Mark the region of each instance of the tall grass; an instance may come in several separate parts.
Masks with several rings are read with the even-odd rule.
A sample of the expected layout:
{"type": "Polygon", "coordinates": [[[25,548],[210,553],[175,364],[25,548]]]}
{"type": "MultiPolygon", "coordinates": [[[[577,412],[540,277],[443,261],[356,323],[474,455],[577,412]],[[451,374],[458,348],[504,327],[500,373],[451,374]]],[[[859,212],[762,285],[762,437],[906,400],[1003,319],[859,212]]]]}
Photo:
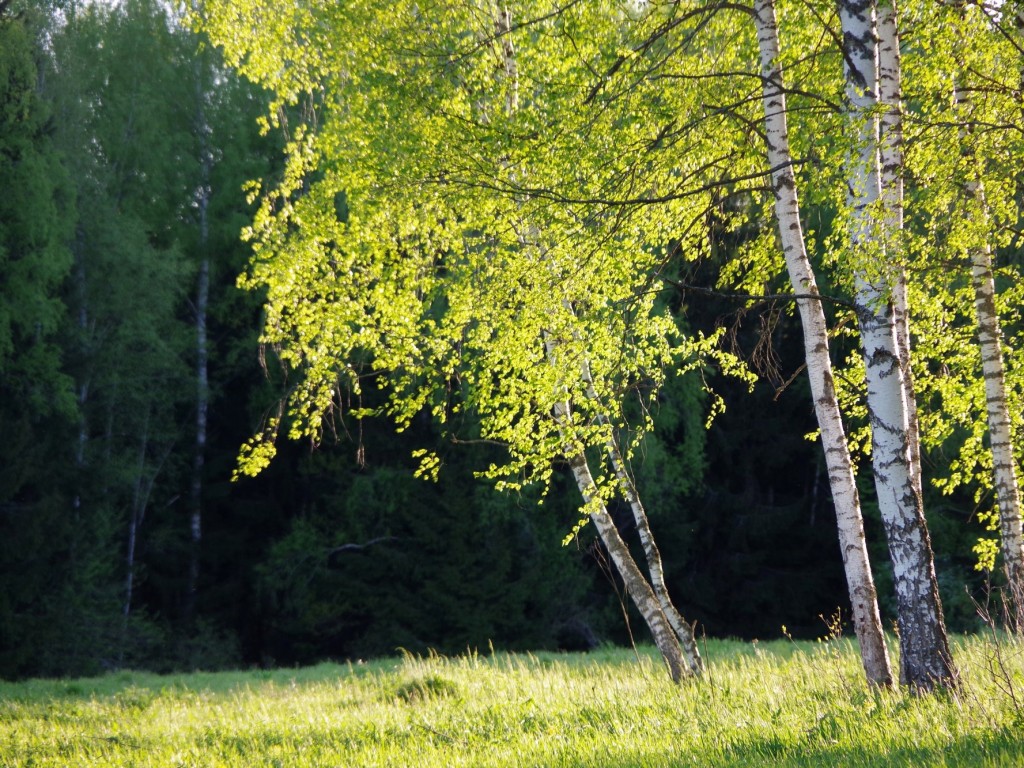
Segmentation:
{"type": "Polygon", "coordinates": [[[1024,766],[1024,647],[1014,638],[961,640],[954,651],[965,676],[959,691],[917,696],[904,691],[873,691],[864,684],[855,647],[845,639],[817,644],[778,641],[769,643],[709,642],[707,679],[673,687],[653,653],[611,650],[581,655],[468,654],[455,658],[402,658],[356,665],[325,664],[304,669],[167,676],[121,672],[103,678],[0,684],[0,766],[195,766],[251,768],[257,766],[412,766],[427,768],[457,766],[862,766],[1024,766]]]}

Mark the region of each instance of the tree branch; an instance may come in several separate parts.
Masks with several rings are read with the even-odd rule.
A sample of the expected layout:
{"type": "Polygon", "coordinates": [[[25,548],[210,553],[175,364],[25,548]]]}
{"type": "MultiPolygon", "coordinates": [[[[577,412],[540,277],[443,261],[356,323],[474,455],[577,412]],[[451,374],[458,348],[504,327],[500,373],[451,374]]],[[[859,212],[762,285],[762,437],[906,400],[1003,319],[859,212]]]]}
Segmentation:
{"type": "MultiPolygon", "coordinates": [[[[575,205],[602,205],[610,208],[620,206],[636,206],[665,203],[687,198],[739,183],[768,178],[776,171],[787,166],[798,166],[808,162],[794,160],[769,169],[725,178],[701,184],[691,188],[682,188],[660,195],[628,197],[618,199],[611,197],[574,197],[561,194],[550,188],[524,186],[505,181],[472,180],[451,176],[442,175],[424,178],[422,184],[457,185],[472,188],[487,189],[494,192],[515,195],[524,195],[535,199],[546,200],[553,203],[575,205]]],[[[707,170],[717,163],[726,161],[734,157],[731,153],[707,164],[700,170],[707,170]]],[[[766,190],[770,188],[766,185],[757,187],[766,190]]]]}
{"type": "Polygon", "coordinates": [[[390,536],[381,536],[369,540],[361,544],[353,543],[347,543],[333,549],[327,553],[328,558],[337,554],[349,552],[359,552],[364,550],[373,545],[384,542],[388,542],[399,541],[398,537],[390,536]]]}
{"type": "Polygon", "coordinates": [[[705,295],[729,300],[763,302],[770,301],[790,301],[804,299],[828,302],[851,309],[859,316],[867,310],[856,303],[846,299],[818,294],[761,294],[761,295],[720,292],[712,289],[680,282],[661,276],[662,280],[684,293],[688,291],[705,295]]]}

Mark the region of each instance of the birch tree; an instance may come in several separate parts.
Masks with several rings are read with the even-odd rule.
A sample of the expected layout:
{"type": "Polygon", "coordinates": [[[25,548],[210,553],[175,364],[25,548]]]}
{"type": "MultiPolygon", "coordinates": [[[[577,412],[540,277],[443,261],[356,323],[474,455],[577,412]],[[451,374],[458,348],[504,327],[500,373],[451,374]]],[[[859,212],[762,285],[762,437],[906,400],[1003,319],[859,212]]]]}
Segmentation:
{"type": "Polygon", "coordinates": [[[891,221],[877,227],[875,216],[882,199],[879,159],[879,50],[875,4],[842,0],[839,5],[849,119],[856,141],[848,162],[849,246],[852,260],[867,394],[866,402],[871,428],[871,451],[874,480],[893,567],[900,631],[901,683],[923,688],[954,683],[956,678],[945,627],[915,459],[919,457],[912,428],[914,421],[909,370],[900,347],[895,297],[900,266],[889,260],[885,240],[891,221]]]}
{"type": "MultiPolygon", "coordinates": [[[[295,130],[285,184],[267,194],[251,234],[257,247],[250,284],[270,289],[265,341],[281,345],[284,360],[303,372],[303,382],[291,399],[292,434],[317,434],[342,388],[361,391],[360,358],[388,374],[389,414],[402,427],[424,408],[445,424],[451,414],[471,407],[481,418],[482,437],[507,446],[509,463],[485,471],[503,490],[550,479],[553,459],[567,457],[584,499],[584,509],[604,540],[675,676],[700,667],[691,629],[679,616],[676,629],[689,636],[690,661],[684,665],[662,603],[619,544],[603,504],[623,490],[624,462],[649,423],[626,425],[620,400],[642,382],[647,402],[669,370],[690,368],[710,356],[734,368],[734,360],[715,351],[714,339],[684,338],[654,300],[663,254],[656,244],[687,238],[686,223],[704,209],[681,196],[657,215],[599,203],[609,185],[679,185],[681,168],[652,165],[644,179],[630,178],[634,164],[608,155],[613,137],[602,132],[636,108],[630,141],[641,146],[658,137],[651,118],[669,113],[662,99],[625,92],[621,108],[574,112],[595,88],[588,57],[604,68],[622,35],[622,14],[613,7],[578,7],[565,14],[524,13],[521,25],[509,25],[507,9],[501,8],[496,32],[491,7],[402,5],[382,14],[367,5],[332,11],[330,27],[321,24],[325,8],[304,9],[276,29],[250,25],[262,9],[210,5],[210,27],[234,60],[287,98],[316,93],[316,122],[295,130]],[[570,179],[578,202],[554,204],[547,190],[570,179]],[[302,50],[303,56],[284,70],[270,62],[302,50]],[[417,51],[415,68],[393,51],[417,51]],[[343,194],[347,216],[338,218],[335,201],[343,194]],[[298,47],[310,35],[331,40],[298,47]],[[591,465],[588,450],[605,457],[591,465]]],[[[269,458],[270,444],[257,441],[246,448],[247,468],[257,469],[269,458]]],[[[437,458],[424,453],[421,472],[431,474],[437,458]]]]}
{"type": "MultiPolygon", "coordinates": [[[[985,397],[985,406],[992,458],[992,475],[997,504],[1001,549],[1009,592],[1009,604],[1013,612],[1008,623],[1018,631],[1024,627],[1024,536],[1021,518],[1021,502],[1013,449],[1012,432],[1002,348],[1002,334],[997,306],[992,251],[989,238],[984,235],[982,241],[967,245],[967,249],[974,300],[974,310],[985,397]]],[[[984,184],[968,134],[963,151],[966,169],[963,191],[967,208],[984,229],[991,231],[992,219],[986,199],[984,184]]],[[[971,133],[972,114],[961,89],[954,87],[954,102],[962,111],[961,133],[971,133]]]]}
{"type": "MultiPolygon", "coordinates": [[[[285,361],[304,374],[291,399],[291,433],[319,433],[343,390],[361,387],[360,361],[391,373],[388,412],[401,426],[425,408],[442,421],[462,407],[480,412],[487,437],[509,446],[510,462],[485,472],[505,488],[548,477],[553,454],[570,457],[587,500],[625,495],[647,542],[642,505],[626,472],[631,444],[618,402],[652,372],[709,354],[709,340],[682,338],[647,299],[658,286],[667,242],[684,254],[701,252],[707,237],[703,222],[717,191],[759,202],[763,177],[770,176],[786,267],[803,321],[808,368],[837,508],[843,553],[868,675],[883,684],[888,678],[850,456],[831,370],[828,333],[801,226],[794,166],[807,154],[811,194],[843,210],[830,257],[850,290],[859,323],[873,472],[896,579],[903,683],[922,688],[955,682],[924,513],[919,432],[911,350],[915,286],[905,270],[923,247],[904,223],[903,103],[898,18],[893,4],[845,2],[838,7],[844,42],[834,47],[802,41],[795,62],[814,44],[835,64],[801,85],[800,96],[832,109],[836,93],[845,92],[845,127],[811,110],[797,113],[796,154],[790,148],[774,10],[764,2],[755,6],[761,71],[753,80],[754,40],[722,6],[659,4],[518,5],[400,4],[384,12],[360,2],[341,8],[315,3],[278,12],[257,3],[211,5],[206,23],[242,71],[277,90],[281,105],[307,103],[307,120],[292,129],[285,183],[264,192],[263,206],[250,233],[256,252],[248,285],[269,288],[267,342],[281,346],[285,361]],[[768,140],[767,158],[752,126],[764,121],[768,140]]],[[[733,262],[730,274],[758,291],[779,272],[765,237],[733,262]]],[[[245,449],[252,469],[266,462],[273,448],[258,439],[245,449]]],[[[646,546],[656,594],[659,553],[646,546]]],[[[437,459],[425,454],[423,472],[432,472],[437,459]]],[[[275,436],[282,423],[271,420],[266,435],[275,436]]]]}
{"type": "Polygon", "coordinates": [[[942,376],[924,366],[921,370],[930,392],[940,397],[944,408],[926,413],[930,428],[924,439],[932,446],[950,443],[954,430],[967,433],[949,471],[936,480],[945,493],[969,483],[977,486],[980,515],[999,529],[999,545],[983,539],[976,548],[982,568],[993,569],[997,552],[1001,551],[1012,609],[1009,623],[1019,626],[1024,546],[1021,533],[1020,496],[1014,435],[1019,421],[1020,382],[1012,353],[1017,338],[1004,347],[1004,322],[1014,328],[1020,299],[1019,267],[997,263],[996,250],[1007,245],[1018,219],[1019,175],[1004,159],[1021,152],[1020,105],[1013,93],[1020,76],[1024,52],[1013,15],[982,6],[948,6],[916,8],[914,23],[945,30],[930,57],[916,56],[914,62],[919,79],[934,88],[927,129],[920,137],[913,170],[928,181],[920,209],[933,237],[928,278],[932,290],[921,293],[923,334],[943,360],[942,376]],[[983,499],[994,492],[996,509],[990,516],[983,499]],[[1003,289],[997,291],[996,274],[1003,289]]]}
{"type": "Polygon", "coordinates": [[[758,0],[754,10],[760,53],[768,164],[771,169],[776,216],[783,253],[801,317],[806,365],[828,470],[856,633],[860,644],[862,661],[868,680],[880,685],[889,685],[892,679],[870,563],[852,462],[833,381],[827,325],[814,273],[807,252],[802,228],[796,178],[789,145],[786,97],[780,62],[778,29],[773,0],[758,0]]]}

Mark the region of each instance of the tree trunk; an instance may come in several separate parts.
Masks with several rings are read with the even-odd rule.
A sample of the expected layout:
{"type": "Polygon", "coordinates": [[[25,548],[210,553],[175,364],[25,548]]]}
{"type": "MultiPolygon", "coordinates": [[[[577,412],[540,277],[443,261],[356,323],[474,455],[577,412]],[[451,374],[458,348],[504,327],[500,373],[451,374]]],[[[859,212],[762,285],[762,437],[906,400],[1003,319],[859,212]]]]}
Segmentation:
{"type": "Polygon", "coordinates": [[[1009,608],[1008,623],[1015,632],[1024,631],[1024,535],[1022,531],[1021,504],[1014,457],[1000,336],[1001,332],[995,304],[995,290],[990,249],[986,245],[972,249],[971,258],[972,283],[974,288],[978,338],[980,346],[986,399],[986,408],[993,459],[994,480],[999,512],[1001,543],[1009,594],[1009,608]]]}
{"type": "MultiPolygon", "coordinates": [[[[880,685],[891,685],[892,677],[869,560],[865,534],[852,463],[833,380],[826,321],[821,301],[815,298],[800,298],[798,304],[803,330],[805,357],[835,507],[840,544],[856,632],[860,646],[862,662],[868,681],[880,685]]],[[[801,223],[796,182],[789,146],[785,95],[779,59],[778,31],[773,0],[759,0],[755,7],[760,52],[769,165],[772,169],[772,184],[775,195],[775,210],[787,268],[794,291],[802,296],[817,297],[817,285],[807,252],[801,223]]]]}
{"type": "Polygon", "coordinates": [[[607,449],[624,499],[630,506],[648,566],[651,587],[682,649],[691,673],[695,675],[702,674],[704,667],[694,633],[694,626],[688,623],[673,603],[665,583],[662,559],[650,528],[649,521],[634,484],[624,464],[618,447],[613,438],[609,438],[607,449]]]}
{"type": "Polygon", "coordinates": [[[897,343],[905,377],[908,409],[909,441],[913,481],[918,494],[923,493],[922,486],[919,425],[911,364],[911,335],[906,258],[903,239],[904,209],[903,151],[901,69],[896,0],[881,0],[878,10],[879,60],[878,76],[880,101],[885,107],[879,118],[880,136],[879,148],[880,190],[886,218],[885,237],[888,263],[894,266],[893,310],[897,343]]]}
{"type": "MultiPolygon", "coordinates": [[[[661,556],[651,531],[647,515],[614,436],[610,435],[606,444],[606,452],[616,476],[623,499],[629,504],[635,523],[648,566],[650,584],[663,612],[678,640],[692,674],[699,675],[703,672],[703,664],[692,626],[684,618],[671,600],[664,577],[664,571],[661,556]]],[[[597,402],[597,395],[588,362],[583,362],[582,373],[588,396],[592,401],[597,402]]],[[[609,420],[603,415],[599,415],[600,422],[607,424],[609,420]]]]}
{"type": "Polygon", "coordinates": [[[73,247],[74,265],[74,287],[77,303],[76,322],[80,336],[81,351],[83,362],[80,379],[75,382],[78,428],[75,452],[75,467],[78,474],[72,505],[74,514],[76,518],[80,515],[82,503],[82,483],[86,461],[86,448],[88,441],[88,424],[86,412],[86,406],[89,399],[90,379],[87,359],[89,355],[89,316],[88,283],[82,232],[79,226],[76,231],[73,247]]]}
{"type": "Polygon", "coordinates": [[[696,672],[685,660],[677,637],[657,597],[632,557],[604,504],[594,499],[596,487],[583,450],[567,443],[567,457],[581,495],[588,506],[597,506],[590,513],[590,517],[633,602],[643,618],[668,668],[671,679],[678,683],[683,677],[696,672]]]}
{"type": "MultiPolygon", "coordinates": [[[[995,301],[995,288],[991,247],[985,242],[970,247],[969,251],[977,330],[986,400],[986,411],[993,462],[993,479],[998,507],[1001,547],[1007,581],[1007,624],[1012,631],[1024,633],[1024,535],[1022,531],[1021,502],[1012,442],[1012,427],[1009,412],[1001,338],[1001,328],[995,301]]],[[[974,215],[987,224],[989,212],[974,153],[969,144],[965,151],[968,168],[964,191],[969,203],[975,206],[974,215]]],[[[969,108],[969,100],[954,83],[954,102],[957,107],[969,108]]],[[[969,142],[968,120],[961,123],[961,136],[969,142]]]]}
{"type": "Polygon", "coordinates": [[[867,406],[872,433],[872,464],[877,495],[894,572],[901,651],[901,683],[920,689],[955,684],[957,677],[949,650],[928,531],[913,462],[917,449],[912,443],[908,379],[897,336],[893,298],[894,286],[885,261],[885,238],[878,235],[875,214],[880,197],[878,120],[873,111],[878,103],[878,39],[876,33],[874,4],[860,0],[840,0],[839,13],[843,32],[846,91],[857,148],[849,161],[850,244],[855,264],[855,285],[867,390],[867,406]]]}
{"type": "Polygon", "coordinates": [[[199,584],[202,537],[202,500],[209,400],[207,317],[208,311],[210,275],[208,207],[210,198],[211,152],[209,145],[209,128],[204,105],[205,93],[203,77],[204,55],[198,55],[195,65],[195,88],[196,110],[195,128],[199,141],[200,163],[200,179],[197,193],[199,236],[197,246],[200,259],[195,302],[196,362],[196,429],[190,489],[189,518],[190,546],[188,579],[183,617],[188,624],[193,619],[199,584]]]}
{"type": "Polygon", "coordinates": [[[137,535],[145,514],[145,509],[148,502],[148,492],[143,492],[146,458],[148,443],[148,423],[149,415],[148,411],[143,432],[139,439],[138,463],[133,488],[131,508],[129,512],[129,523],[127,543],[125,589],[124,602],[122,611],[126,625],[130,616],[133,598],[136,560],[137,535]]]}
{"type": "Polygon", "coordinates": [[[986,245],[971,251],[971,281],[974,287],[974,303],[978,324],[978,342],[981,347],[981,368],[985,383],[985,407],[988,418],[988,429],[992,452],[992,466],[996,500],[999,506],[999,532],[1002,545],[1002,557],[1006,569],[1010,611],[1008,622],[1015,632],[1024,632],[1024,536],[1021,529],[1021,502],[1011,433],[1010,410],[1007,405],[1007,384],[1003,366],[998,314],[995,309],[995,282],[992,277],[992,253],[986,245]]]}
{"type": "MultiPolygon", "coordinates": [[[[590,516],[630,596],[645,622],[668,668],[671,679],[676,683],[692,671],[685,661],[678,640],[653,591],[630,554],[613,521],[603,504],[595,511],[591,512],[590,516]]],[[[578,451],[568,458],[573,474],[585,502],[591,502],[595,488],[583,451],[578,451]]]]}
{"type": "Polygon", "coordinates": [[[142,434],[139,440],[138,463],[133,488],[131,507],[129,511],[124,598],[122,613],[121,646],[119,650],[118,665],[123,665],[128,635],[128,629],[134,595],[134,587],[136,567],[136,556],[138,533],[143,521],[148,500],[149,492],[143,490],[148,439],[149,411],[147,411],[142,434]]]}
{"type": "Polygon", "coordinates": [[[207,201],[205,195],[200,204],[201,228],[203,232],[201,246],[204,252],[200,264],[196,301],[196,425],[196,429],[189,504],[190,533],[189,570],[184,614],[187,622],[192,621],[198,590],[202,536],[202,503],[203,477],[207,436],[207,424],[209,401],[207,320],[209,286],[209,258],[205,252],[206,208],[207,201]]]}
{"type": "MultiPolygon", "coordinates": [[[[667,666],[672,680],[677,683],[685,676],[696,672],[684,659],[679,640],[668,619],[657,596],[635,562],[605,506],[596,496],[596,484],[590,471],[583,446],[576,443],[572,436],[569,402],[557,402],[553,415],[558,425],[565,455],[570,465],[575,481],[597,531],[630,596],[645,622],[667,666]]],[[[549,360],[553,359],[556,345],[545,333],[544,342],[545,351],[549,360]]]]}
{"type": "MultiPolygon", "coordinates": [[[[651,586],[682,648],[691,672],[699,676],[703,671],[703,664],[695,638],[693,625],[688,623],[673,603],[666,584],[662,559],[650,528],[649,519],[615,438],[614,434],[610,434],[605,447],[608,458],[618,481],[622,497],[630,507],[647,563],[651,586]]],[[[589,362],[585,360],[580,368],[588,398],[596,403],[598,399],[589,362]]],[[[599,413],[597,417],[600,423],[608,425],[609,421],[604,413],[599,413]]],[[[571,307],[564,303],[565,307],[571,312],[571,307]]]]}

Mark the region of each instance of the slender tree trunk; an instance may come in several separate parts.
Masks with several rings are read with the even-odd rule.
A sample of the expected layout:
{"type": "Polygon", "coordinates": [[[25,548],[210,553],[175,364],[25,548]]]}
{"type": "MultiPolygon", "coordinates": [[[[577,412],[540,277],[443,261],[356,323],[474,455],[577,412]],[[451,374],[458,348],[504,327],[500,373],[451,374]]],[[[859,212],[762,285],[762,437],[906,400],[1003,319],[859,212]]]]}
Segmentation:
{"type": "MultiPolygon", "coordinates": [[[[648,517],[614,436],[610,435],[606,444],[606,453],[619,483],[620,493],[631,509],[648,566],[651,587],[682,649],[691,673],[698,676],[703,672],[703,664],[692,626],[684,618],[672,601],[665,582],[662,559],[650,528],[648,517]]],[[[594,402],[598,401],[589,364],[584,362],[582,372],[588,396],[594,402]]],[[[608,419],[601,414],[599,420],[607,425],[608,419]]]]}
{"type": "Polygon", "coordinates": [[[147,411],[146,422],[139,443],[138,465],[133,490],[132,501],[129,517],[129,523],[126,558],[125,594],[122,612],[126,623],[130,615],[133,598],[136,556],[137,533],[145,513],[144,495],[143,491],[146,455],[148,446],[148,421],[149,415],[147,411]]]}
{"type": "MultiPolygon", "coordinates": [[[[683,656],[678,639],[662,609],[661,604],[629,552],[605,506],[599,503],[598,508],[590,513],[590,517],[618,572],[622,578],[627,591],[644,620],[668,668],[671,679],[676,683],[693,671],[683,656]]],[[[586,503],[592,504],[596,487],[583,451],[570,449],[569,462],[578,487],[586,503]]]]}
{"type": "Polygon", "coordinates": [[[614,438],[610,438],[607,447],[610,460],[620,484],[620,490],[624,499],[630,506],[648,566],[651,587],[681,647],[692,675],[701,675],[704,668],[694,633],[694,627],[686,621],[674,604],[670,596],[665,582],[663,565],[660,553],[651,531],[648,518],[634,484],[623,462],[621,454],[614,438]]]}
{"type": "Polygon", "coordinates": [[[210,274],[208,208],[210,197],[210,181],[212,161],[209,144],[209,127],[204,106],[205,94],[203,71],[205,56],[198,55],[195,64],[195,88],[196,110],[195,129],[198,134],[201,172],[197,196],[199,236],[197,246],[200,258],[195,301],[196,363],[196,406],[195,439],[190,491],[189,516],[190,546],[188,579],[184,612],[186,623],[193,619],[199,584],[203,522],[202,502],[209,402],[207,317],[208,311],[210,274]]]}
{"type": "MultiPolygon", "coordinates": [[[[129,524],[126,559],[125,593],[122,611],[126,628],[130,616],[134,593],[135,559],[137,536],[139,522],[134,508],[129,517],[129,524]]],[[[123,659],[123,647],[121,655],[123,659]]]]}
{"type": "Polygon", "coordinates": [[[89,320],[88,284],[82,233],[79,228],[76,232],[73,250],[75,263],[74,286],[78,305],[76,321],[81,338],[83,365],[79,380],[75,383],[78,425],[78,431],[75,450],[75,466],[79,473],[72,505],[76,517],[80,514],[82,503],[82,479],[86,462],[86,448],[88,440],[88,424],[86,412],[86,405],[89,399],[90,381],[87,359],[89,355],[88,344],[89,320]]]}
{"type": "MultiPolygon", "coordinates": [[[[596,484],[590,471],[583,446],[576,443],[572,435],[570,407],[568,402],[557,402],[553,413],[575,481],[594,525],[634,604],[640,613],[665,661],[673,682],[679,682],[684,676],[696,672],[684,659],[680,643],[655,593],[634,560],[605,506],[596,496],[596,484]]],[[[552,361],[556,353],[556,343],[545,334],[544,345],[547,358],[552,361]]]]}
{"type": "Polygon", "coordinates": [[[207,201],[204,194],[200,207],[202,237],[200,246],[203,250],[198,279],[196,302],[196,429],[192,473],[190,485],[190,541],[189,568],[185,614],[186,621],[191,621],[194,613],[199,581],[203,522],[202,500],[209,401],[207,319],[209,287],[209,258],[206,252],[206,209],[207,201]]]}
{"type": "Polygon", "coordinates": [[[508,90],[506,94],[506,114],[511,115],[517,112],[519,107],[519,88],[518,65],[512,37],[512,19],[511,14],[506,3],[500,2],[497,11],[496,30],[499,40],[504,71],[504,81],[508,90]]]}
{"type": "MultiPolygon", "coordinates": [[[[1002,333],[996,304],[992,252],[987,241],[969,248],[977,333],[979,343],[986,402],[986,413],[993,459],[993,478],[998,507],[1001,548],[1007,580],[1007,624],[1014,632],[1024,632],[1024,534],[1022,530],[1021,501],[1012,441],[1012,425],[1010,419],[1001,339],[1002,333]]],[[[974,153],[969,144],[965,150],[968,180],[964,185],[965,196],[974,207],[974,215],[987,225],[989,212],[974,153]]],[[[958,108],[969,109],[970,101],[954,83],[954,101],[958,108]]],[[[963,121],[960,135],[970,142],[968,123],[963,121]]]]}
{"type": "MultiPolygon", "coordinates": [[[[863,521],[850,453],[833,380],[826,320],[820,299],[800,298],[798,304],[802,324],[806,364],[836,512],[839,539],[863,666],[868,680],[879,685],[891,685],[892,677],[869,560],[863,521]]],[[[795,292],[805,296],[817,296],[818,290],[802,231],[796,181],[789,147],[786,103],[779,58],[778,30],[773,0],[758,0],[755,6],[755,18],[758,28],[769,165],[772,169],[772,182],[780,237],[790,279],[795,292]]]]}
{"type": "MultiPolygon", "coordinates": [[[[703,664],[694,633],[694,627],[686,621],[671,599],[664,576],[664,569],[660,551],[655,542],[646,512],[614,435],[610,434],[605,446],[606,454],[616,476],[622,497],[630,507],[647,563],[651,586],[680,644],[692,673],[699,676],[703,671],[703,664]]],[[[595,403],[599,402],[589,361],[584,360],[581,371],[588,398],[595,403]]],[[[609,421],[604,413],[599,413],[597,417],[600,423],[608,425],[609,421]]],[[[562,305],[571,312],[571,308],[565,301],[562,305]]]]}
{"type": "Polygon", "coordinates": [[[128,627],[133,603],[138,533],[145,513],[146,502],[143,497],[148,498],[148,492],[143,491],[146,457],[148,446],[148,433],[149,411],[147,411],[142,434],[139,440],[138,465],[136,471],[129,517],[125,570],[124,601],[122,611],[121,644],[118,661],[119,666],[123,665],[128,634],[128,627]]]}
{"type": "Polygon", "coordinates": [[[874,3],[869,0],[840,0],[839,11],[844,43],[844,66],[852,127],[856,129],[857,147],[849,162],[850,243],[855,260],[855,281],[867,391],[867,405],[872,433],[872,464],[878,500],[892,561],[897,600],[901,653],[901,683],[920,689],[955,684],[957,677],[948,645],[929,536],[913,460],[917,447],[912,445],[908,380],[897,337],[893,296],[895,287],[885,261],[885,238],[879,234],[875,214],[881,195],[879,173],[879,125],[874,110],[878,103],[878,46],[874,3]]]}
{"type": "MultiPolygon", "coordinates": [[[[596,486],[582,447],[573,444],[563,429],[567,457],[578,488],[584,501],[591,508],[590,517],[634,604],[640,613],[666,663],[671,679],[676,683],[692,672],[684,657],[677,637],[657,597],[635,562],[604,504],[595,498],[596,486]]],[[[561,423],[566,423],[568,412],[568,404],[560,404],[556,409],[555,418],[561,423]]]]}
{"type": "Polygon", "coordinates": [[[1024,631],[1024,536],[1022,532],[1021,501],[1013,451],[1012,436],[1001,347],[1001,332],[995,304],[995,292],[991,252],[987,245],[972,249],[971,258],[972,283],[974,288],[978,338],[980,344],[986,400],[986,408],[993,458],[994,480],[999,512],[1002,551],[1009,592],[1009,623],[1014,631],[1024,631]]]}
{"type": "Polygon", "coordinates": [[[879,150],[880,188],[886,218],[885,239],[888,263],[894,266],[893,310],[897,343],[905,377],[908,408],[909,442],[912,475],[917,493],[923,494],[922,480],[919,424],[911,364],[911,341],[908,284],[903,236],[904,220],[903,140],[902,121],[903,112],[901,84],[902,80],[896,0],[880,0],[878,11],[879,59],[878,77],[880,102],[885,106],[879,118],[880,136],[879,150]]]}

